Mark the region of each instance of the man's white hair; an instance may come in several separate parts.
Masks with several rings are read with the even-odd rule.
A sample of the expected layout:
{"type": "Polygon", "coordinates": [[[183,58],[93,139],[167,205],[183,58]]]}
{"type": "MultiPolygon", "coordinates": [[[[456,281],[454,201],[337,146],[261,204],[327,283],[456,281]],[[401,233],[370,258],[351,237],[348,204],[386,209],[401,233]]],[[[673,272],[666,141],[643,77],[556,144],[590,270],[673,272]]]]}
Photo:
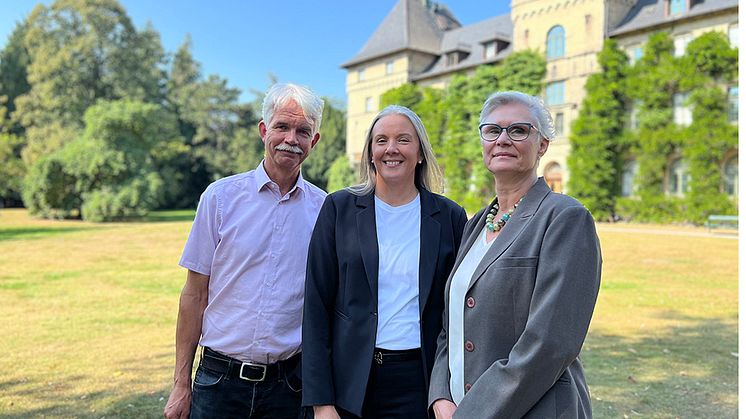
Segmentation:
{"type": "Polygon", "coordinates": [[[306,118],[312,125],[314,135],[319,132],[322,119],[324,105],[324,101],[309,90],[308,88],[290,83],[276,83],[269,88],[264,98],[262,108],[262,117],[265,124],[270,124],[274,113],[277,108],[286,104],[289,100],[293,100],[301,107],[306,118]]]}

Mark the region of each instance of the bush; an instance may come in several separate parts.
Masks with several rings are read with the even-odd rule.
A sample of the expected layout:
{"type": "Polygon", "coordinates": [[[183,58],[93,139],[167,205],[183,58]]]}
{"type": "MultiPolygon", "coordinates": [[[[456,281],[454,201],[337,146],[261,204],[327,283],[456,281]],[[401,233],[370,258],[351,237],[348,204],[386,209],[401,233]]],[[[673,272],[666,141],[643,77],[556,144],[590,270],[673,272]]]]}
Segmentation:
{"type": "Polygon", "coordinates": [[[31,215],[49,218],[76,218],[80,216],[80,208],[82,201],[75,187],[76,179],[65,170],[65,165],[59,154],[55,153],[37,160],[31,167],[24,181],[23,194],[23,200],[31,215]]]}

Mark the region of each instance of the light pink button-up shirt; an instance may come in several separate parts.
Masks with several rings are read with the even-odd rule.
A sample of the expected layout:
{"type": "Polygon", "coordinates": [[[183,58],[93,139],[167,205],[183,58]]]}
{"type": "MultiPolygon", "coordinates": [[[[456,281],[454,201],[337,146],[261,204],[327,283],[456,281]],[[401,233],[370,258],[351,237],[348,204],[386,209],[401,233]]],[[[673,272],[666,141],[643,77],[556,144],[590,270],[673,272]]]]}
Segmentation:
{"type": "Polygon", "coordinates": [[[211,184],[202,195],[191,231],[179,264],[184,268],[210,276],[208,303],[203,317],[201,345],[246,362],[271,363],[286,359],[300,351],[301,337],[301,322],[307,254],[311,233],[326,193],[299,177],[295,186],[285,196],[280,196],[279,187],[266,174],[262,162],[255,170],[221,179],[211,184]]]}

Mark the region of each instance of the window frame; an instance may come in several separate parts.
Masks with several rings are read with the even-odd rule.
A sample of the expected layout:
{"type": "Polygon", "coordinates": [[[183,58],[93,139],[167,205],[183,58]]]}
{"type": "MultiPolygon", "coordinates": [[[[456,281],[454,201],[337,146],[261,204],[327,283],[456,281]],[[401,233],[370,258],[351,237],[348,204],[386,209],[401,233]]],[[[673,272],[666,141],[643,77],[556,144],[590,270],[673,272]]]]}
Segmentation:
{"type": "Polygon", "coordinates": [[[563,26],[559,25],[555,25],[547,32],[546,45],[546,56],[547,60],[557,59],[565,57],[566,53],[566,32],[563,26]]]}

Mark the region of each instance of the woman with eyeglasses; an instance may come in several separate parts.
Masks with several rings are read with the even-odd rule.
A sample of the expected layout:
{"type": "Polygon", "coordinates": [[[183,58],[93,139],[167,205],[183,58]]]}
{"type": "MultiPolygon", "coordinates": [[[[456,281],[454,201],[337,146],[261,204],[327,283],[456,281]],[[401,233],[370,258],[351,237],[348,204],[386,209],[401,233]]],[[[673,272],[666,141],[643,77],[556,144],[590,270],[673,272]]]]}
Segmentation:
{"type": "Polygon", "coordinates": [[[496,197],[467,223],[458,255],[446,287],[444,325],[440,335],[429,391],[429,403],[437,418],[590,418],[592,414],[588,390],[579,356],[591,319],[600,283],[601,255],[593,217],[579,202],[565,195],[553,193],[542,178],[537,178],[536,169],[555,134],[550,114],[539,99],[519,92],[498,92],[488,98],[481,111],[479,131],[485,167],[493,174],[496,197]]]}

